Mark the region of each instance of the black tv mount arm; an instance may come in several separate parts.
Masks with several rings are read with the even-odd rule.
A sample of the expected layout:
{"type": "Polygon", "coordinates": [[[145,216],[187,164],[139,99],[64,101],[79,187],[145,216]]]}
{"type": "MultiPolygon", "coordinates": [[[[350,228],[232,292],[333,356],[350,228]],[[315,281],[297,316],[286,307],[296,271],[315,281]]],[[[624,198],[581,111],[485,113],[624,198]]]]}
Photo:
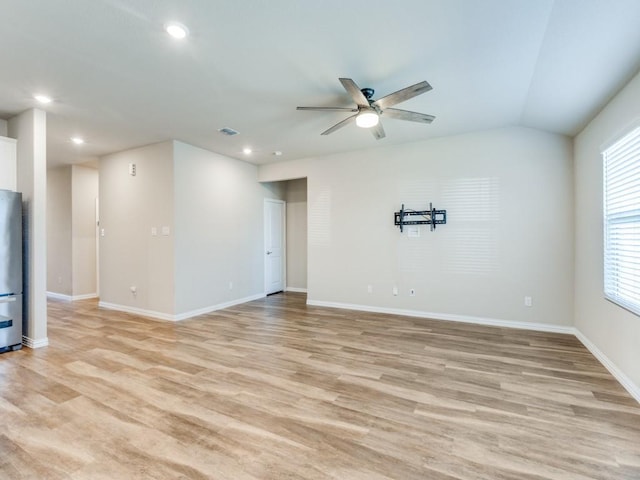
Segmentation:
{"type": "Polygon", "coordinates": [[[446,210],[437,210],[433,207],[431,202],[429,205],[429,210],[417,211],[410,209],[406,209],[403,203],[401,209],[401,210],[394,213],[394,225],[399,227],[401,233],[403,231],[403,226],[408,225],[430,225],[430,231],[434,231],[437,224],[446,224],[446,210]],[[405,217],[423,217],[419,220],[405,220],[405,217]]]}

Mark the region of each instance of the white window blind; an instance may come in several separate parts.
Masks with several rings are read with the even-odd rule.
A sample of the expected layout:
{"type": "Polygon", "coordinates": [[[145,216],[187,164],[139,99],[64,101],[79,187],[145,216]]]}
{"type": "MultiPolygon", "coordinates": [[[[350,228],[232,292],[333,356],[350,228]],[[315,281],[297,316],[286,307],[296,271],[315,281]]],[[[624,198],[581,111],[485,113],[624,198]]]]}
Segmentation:
{"type": "Polygon", "coordinates": [[[640,126],[603,152],[604,168],[604,283],[605,297],[640,316],[640,126]]]}

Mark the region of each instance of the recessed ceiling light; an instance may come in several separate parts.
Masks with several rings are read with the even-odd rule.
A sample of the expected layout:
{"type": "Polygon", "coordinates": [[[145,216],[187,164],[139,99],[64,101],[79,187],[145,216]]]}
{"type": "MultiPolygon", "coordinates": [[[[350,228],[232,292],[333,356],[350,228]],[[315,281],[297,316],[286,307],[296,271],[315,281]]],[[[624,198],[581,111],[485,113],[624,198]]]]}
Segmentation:
{"type": "Polygon", "coordinates": [[[79,137],[72,137],[71,140],[74,144],[79,145],[83,144],[85,140],[79,137]]]}
{"type": "Polygon", "coordinates": [[[165,28],[166,32],[174,38],[179,39],[184,39],[188,34],[188,29],[184,26],[178,23],[173,22],[166,25],[165,28]]]}
{"type": "Polygon", "coordinates": [[[248,147],[244,147],[246,148],[243,148],[243,153],[247,155],[251,154],[252,153],[252,149],[248,147]]]}
{"type": "Polygon", "coordinates": [[[43,104],[47,104],[52,102],[52,98],[51,98],[48,96],[41,94],[37,94],[33,96],[37,101],[43,104]]]}

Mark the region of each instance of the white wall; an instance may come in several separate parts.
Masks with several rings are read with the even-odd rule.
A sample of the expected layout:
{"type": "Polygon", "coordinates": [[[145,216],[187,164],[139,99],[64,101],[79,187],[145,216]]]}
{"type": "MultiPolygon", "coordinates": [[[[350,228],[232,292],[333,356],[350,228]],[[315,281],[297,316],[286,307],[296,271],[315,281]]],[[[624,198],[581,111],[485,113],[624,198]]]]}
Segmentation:
{"type": "Polygon", "coordinates": [[[590,123],[575,139],[575,235],[576,253],[575,286],[575,325],[622,373],[635,384],[636,398],[640,398],[640,317],[604,299],[603,288],[602,163],[601,147],[630,129],[631,125],[640,125],[640,75],[637,75],[590,123]]]}
{"type": "Polygon", "coordinates": [[[72,226],[72,291],[74,297],[85,297],[97,294],[96,249],[96,233],[95,202],[98,195],[98,187],[99,179],[97,169],[74,164],[71,168],[72,176],[72,199],[71,204],[72,226]]]}
{"type": "Polygon", "coordinates": [[[72,278],[72,217],[71,213],[72,203],[72,178],[70,166],[48,169],[47,174],[47,291],[68,296],[73,295],[72,278]]]}
{"type": "Polygon", "coordinates": [[[6,120],[0,119],[0,136],[7,136],[8,130],[8,123],[6,120]]]}
{"type": "Polygon", "coordinates": [[[23,342],[29,347],[39,347],[48,345],[47,332],[46,275],[46,177],[46,112],[36,109],[31,109],[11,118],[8,123],[8,136],[17,139],[17,191],[22,192],[23,204],[24,242],[24,254],[25,259],[23,272],[25,284],[23,318],[23,342]]]}
{"type": "Polygon", "coordinates": [[[173,143],[168,141],[102,157],[99,161],[99,190],[101,222],[105,235],[100,237],[100,302],[102,306],[115,305],[137,311],[154,312],[160,315],[172,315],[174,311],[174,207],[173,174],[173,143]],[[129,175],[129,163],[134,163],[137,169],[136,176],[129,175]],[[162,235],[162,227],[168,227],[168,235],[162,235]],[[134,285],[138,291],[135,295],[129,290],[134,285]],[[152,235],[152,228],[156,228],[157,235],[152,235]]]}
{"type": "Polygon", "coordinates": [[[209,309],[227,303],[262,295],[264,291],[263,212],[263,198],[284,198],[284,186],[257,183],[257,166],[176,141],[174,145],[175,165],[174,187],[175,191],[175,267],[176,313],[180,315],[196,311],[209,309]]]}
{"type": "Polygon", "coordinates": [[[16,159],[17,143],[15,139],[2,136],[0,136],[0,189],[16,191],[17,185],[17,163],[16,159]]]}
{"type": "Polygon", "coordinates": [[[99,191],[102,228],[106,234],[100,237],[100,305],[168,319],[186,318],[195,314],[264,295],[263,198],[284,198],[284,187],[277,184],[258,184],[256,166],[226,157],[177,141],[169,141],[103,157],[99,162],[99,191]],[[129,176],[129,163],[136,163],[137,176],[129,176]],[[130,286],[137,287],[137,296],[130,292],[130,286]],[[163,235],[162,228],[167,226],[169,234],[163,235]]]}
{"type": "Polygon", "coordinates": [[[286,260],[287,271],[286,273],[287,289],[298,290],[307,290],[307,183],[306,178],[287,181],[286,184],[286,260]]]}
{"type": "Polygon", "coordinates": [[[572,143],[567,137],[523,128],[501,129],[312,159],[261,166],[259,172],[261,182],[308,177],[308,298],[311,303],[327,303],[419,312],[441,317],[476,318],[566,326],[571,326],[573,315],[573,230],[572,143]],[[418,210],[427,209],[430,201],[438,208],[447,210],[448,222],[433,233],[421,226],[419,238],[409,238],[393,225],[393,214],[401,205],[418,210]],[[533,307],[524,307],[524,295],[533,296],[533,307]],[[399,287],[399,296],[392,296],[393,286],[399,287]],[[414,298],[407,295],[410,288],[417,290],[414,298]],[[367,285],[372,285],[373,293],[367,293],[367,285]]]}
{"type": "Polygon", "coordinates": [[[94,168],[75,165],[49,169],[47,174],[47,292],[65,296],[72,300],[77,297],[84,298],[96,295],[96,241],[95,218],[95,201],[98,194],[98,171],[94,168]]]}

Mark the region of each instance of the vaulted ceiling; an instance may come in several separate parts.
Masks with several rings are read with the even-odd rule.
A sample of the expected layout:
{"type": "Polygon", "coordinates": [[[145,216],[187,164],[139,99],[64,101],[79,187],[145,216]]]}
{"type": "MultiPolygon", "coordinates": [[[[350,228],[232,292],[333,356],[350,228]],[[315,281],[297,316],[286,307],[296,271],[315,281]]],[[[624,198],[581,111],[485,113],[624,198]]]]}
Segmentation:
{"type": "Polygon", "coordinates": [[[34,106],[48,111],[48,164],[82,163],[99,155],[175,138],[212,151],[258,164],[414,141],[509,125],[520,125],[574,136],[640,68],[640,0],[629,0],[197,0],[0,0],[3,26],[0,30],[0,117],[5,119],[34,106]],[[352,106],[352,102],[337,78],[350,77],[362,87],[374,88],[377,98],[426,79],[434,89],[397,107],[436,115],[430,126],[382,117],[387,137],[378,141],[367,131],[351,125],[324,137],[320,133],[349,115],[344,113],[295,111],[297,105],[352,106]],[[189,36],[178,42],[163,30],[169,20],[187,25],[189,36]],[[32,96],[42,92],[52,97],[54,102],[41,107],[32,96]],[[224,126],[241,132],[231,138],[217,132],[224,126]],[[79,146],[69,141],[72,136],[82,136],[87,142],[79,146]],[[249,157],[241,152],[246,145],[254,150],[249,157]]]}

